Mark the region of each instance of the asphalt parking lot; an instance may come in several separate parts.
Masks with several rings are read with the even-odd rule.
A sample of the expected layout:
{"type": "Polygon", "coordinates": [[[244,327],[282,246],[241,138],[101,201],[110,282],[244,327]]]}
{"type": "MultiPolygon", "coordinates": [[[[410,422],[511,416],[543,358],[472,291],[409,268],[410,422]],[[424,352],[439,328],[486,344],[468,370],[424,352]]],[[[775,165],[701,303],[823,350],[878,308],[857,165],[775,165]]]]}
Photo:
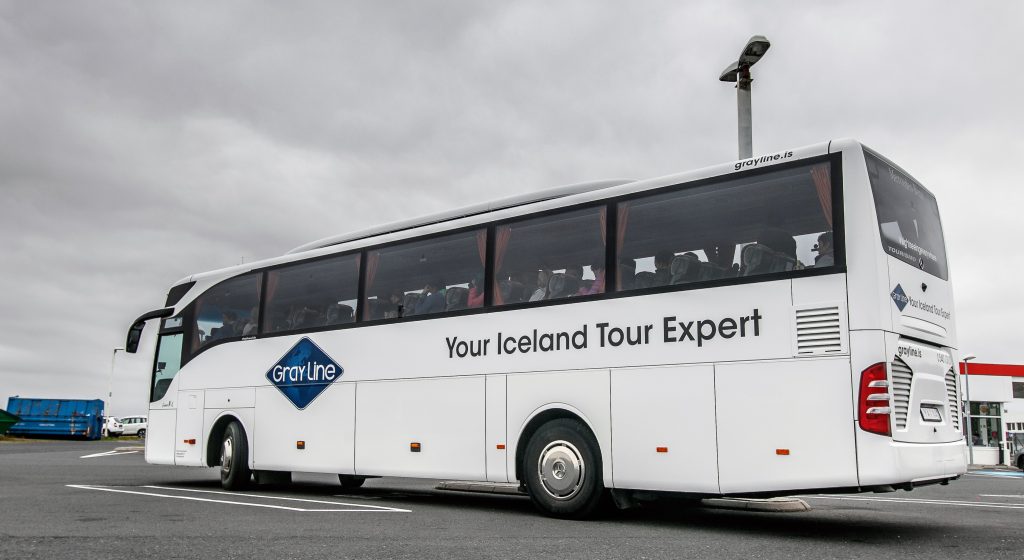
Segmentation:
{"type": "Polygon", "coordinates": [[[296,475],[293,485],[255,488],[242,493],[221,493],[217,471],[145,465],[138,440],[115,442],[82,442],[0,443],[0,558],[273,558],[684,558],[878,558],[898,555],[904,558],[997,557],[1018,556],[1024,549],[1024,473],[1009,471],[977,471],[946,487],[936,486],[905,492],[804,498],[813,510],[799,513],[760,513],[668,504],[617,513],[596,521],[572,522],[541,517],[524,497],[437,491],[437,481],[406,479],[375,479],[357,492],[343,492],[332,475],[296,475]]]}

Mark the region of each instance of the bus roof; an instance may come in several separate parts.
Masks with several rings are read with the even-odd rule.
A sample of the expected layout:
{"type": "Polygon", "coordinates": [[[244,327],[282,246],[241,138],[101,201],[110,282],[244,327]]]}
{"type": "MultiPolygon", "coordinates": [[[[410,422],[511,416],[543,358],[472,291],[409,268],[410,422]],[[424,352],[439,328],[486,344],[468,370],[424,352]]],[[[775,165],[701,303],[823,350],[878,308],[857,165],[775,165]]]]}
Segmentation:
{"type": "Polygon", "coordinates": [[[391,233],[494,211],[603,189],[629,183],[635,181],[630,179],[610,179],[566,185],[513,196],[410,219],[402,220],[361,230],[328,237],[299,246],[287,252],[287,255],[298,253],[362,239],[391,233]]]}

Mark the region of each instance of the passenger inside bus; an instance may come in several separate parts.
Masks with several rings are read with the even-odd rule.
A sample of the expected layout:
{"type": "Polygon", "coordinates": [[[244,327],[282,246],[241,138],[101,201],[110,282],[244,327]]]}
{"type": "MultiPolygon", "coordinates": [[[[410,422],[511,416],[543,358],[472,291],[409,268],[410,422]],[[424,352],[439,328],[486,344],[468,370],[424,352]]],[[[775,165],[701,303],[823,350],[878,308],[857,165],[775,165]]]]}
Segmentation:
{"type": "Polygon", "coordinates": [[[661,250],[654,256],[654,262],[655,270],[652,285],[657,286],[664,286],[669,284],[671,280],[671,265],[674,255],[672,251],[665,250],[661,250]]]}
{"type": "Polygon", "coordinates": [[[449,286],[444,290],[446,303],[445,307],[445,311],[455,311],[465,309],[467,306],[469,289],[461,286],[449,286]]]}
{"type": "Polygon", "coordinates": [[[235,328],[237,320],[237,316],[235,312],[226,309],[222,314],[221,326],[212,328],[210,339],[220,339],[235,336],[235,328]]]}
{"type": "Polygon", "coordinates": [[[467,296],[466,308],[478,308],[483,306],[485,293],[483,288],[484,282],[484,278],[482,274],[477,274],[472,278],[467,296]]]}
{"type": "Polygon", "coordinates": [[[553,272],[543,269],[538,271],[537,276],[537,287],[529,297],[528,301],[539,301],[545,299],[548,294],[548,285],[553,272]]]}
{"type": "Polygon", "coordinates": [[[604,293],[605,283],[605,266],[603,260],[597,260],[591,266],[591,270],[595,277],[588,287],[585,285],[579,288],[577,295],[591,295],[604,293]]]}
{"type": "Polygon", "coordinates": [[[579,281],[576,277],[563,273],[553,273],[549,281],[547,300],[559,299],[575,295],[579,289],[579,281]]]}
{"type": "Polygon", "coordinates": [[[831,230],[819,235],[818,240],[812,251],[818,253],[813,266],[817,268],[834,266],[834,253],[831,230]]]}
{"type": "Polygon", "coordinates": [[[242,328],[242,332],[240,334],[243,336],[255,336],[258,328],[258,315],[259,307],[253,307],[250,311],[249,317],[242,328]]]}
{"type": "Polygon", "coordinates": [[[414,315],[423,315],[442,312],[445,311],[446,301],[444,290],[445,283],[437,277],[427,282],[423,289],[424,297],[416,304],[414,315]]]}
{"type": "Polygon", "coordinates": [[[382,302],[379,296],[376,301],[379,308],[379,315],[372,318],[397,318],[402,316],[404,296],[404,293],[400,290],[394,289],[388,296],[387,301],[382,302]]]}
{"type": "Polygon", "coordinates": [[[351,306],[339,303],[328,306],[324,326],[343,324],[354,322],[353,308],[351,306]]]}

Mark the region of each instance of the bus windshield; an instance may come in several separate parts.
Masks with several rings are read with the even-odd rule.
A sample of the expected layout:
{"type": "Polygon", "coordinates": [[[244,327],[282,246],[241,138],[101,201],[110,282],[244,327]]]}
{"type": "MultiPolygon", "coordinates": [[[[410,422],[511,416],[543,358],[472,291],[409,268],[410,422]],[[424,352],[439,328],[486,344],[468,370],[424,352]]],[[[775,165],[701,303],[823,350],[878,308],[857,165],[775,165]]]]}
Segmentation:
{"type": "Polygon", "coordinates": [[[876,209],[883,248],[888,254],[944,280],[948,277],[943,235],[935,198],[921,187],[914,179],[872,152],[865,150],[865,157],[876,209]]]}

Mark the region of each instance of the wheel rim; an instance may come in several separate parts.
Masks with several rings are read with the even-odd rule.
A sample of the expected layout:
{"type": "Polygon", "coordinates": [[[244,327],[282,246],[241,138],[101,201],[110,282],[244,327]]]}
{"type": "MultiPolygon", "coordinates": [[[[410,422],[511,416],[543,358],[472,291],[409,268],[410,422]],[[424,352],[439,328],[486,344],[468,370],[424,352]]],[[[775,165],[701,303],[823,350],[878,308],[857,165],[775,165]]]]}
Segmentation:
{"type": "Polygon", "coordinates": [[[568,500],[575,496],[581,490],[585,474],[585,463],[579,450],[572,443],[562,440],[549,443],[540,454],[537,467],[541,486],[548,495],[558,500],[568,500]]]}
{"type": "Polygon", "coordinates": [[[226,437],[222,444],[221,463],[221,473],[223,477],[229,476],[231,471],[231,464],[233,456],[233,439],[230,437],[226,437]]]}

